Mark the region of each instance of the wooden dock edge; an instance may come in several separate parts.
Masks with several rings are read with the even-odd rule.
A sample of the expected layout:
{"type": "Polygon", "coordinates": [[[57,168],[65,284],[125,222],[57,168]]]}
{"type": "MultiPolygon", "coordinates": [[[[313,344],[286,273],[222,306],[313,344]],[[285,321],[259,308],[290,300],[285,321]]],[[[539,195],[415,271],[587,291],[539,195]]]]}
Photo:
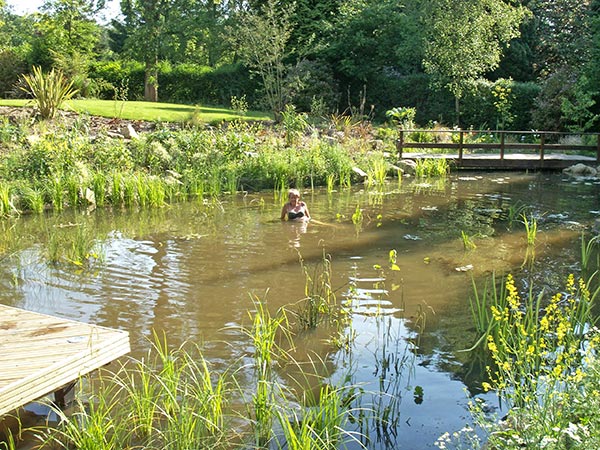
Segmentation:
{"type": "MultiPolygon", "coordinates": [[[[13,380],[0,386],[0,417],[25,405],[57,391],[93,371],[130,352],[129,334],[127,332],[58,318],[52,318],[66,331],[62,337],[60,331],[53,331],[51,338],[56,344],[57,339],[65,339],[63,355],[53,355],[53,360],[44,365],[44,357],[37,352],[31,352],[37,366],[28,373],[24,370],[21,376],[15,376],[13,380]],[[81,337],[80,342],[72,343],[74,329],[81,337]],[[80,332],[84,330],[88,333],[80,332]]],[[[15,344],[16,349],[22,361],[24,351],[20,348],[27,340],[27,336],[36,336],[36,340],[32,345],[32,349],[39,345],[39,335],[31,331],[31,322],[24,325],[26,332],[24,333],[17,328],[2,326],[2,318],[11,314],[2,314],[8,308],[12,308],[12,313],[19,309],[0,305],[0,331],[2,351],[7,355],[10,350],[11,337],[15,344]]],[[[44,325],[51,316],[20,310],[21,314],[33,320],[41,318],[44,325]]],[[[13,377],[10,365],[6,360],[0,366],[0,377],[4,371],[13,377]]]]}

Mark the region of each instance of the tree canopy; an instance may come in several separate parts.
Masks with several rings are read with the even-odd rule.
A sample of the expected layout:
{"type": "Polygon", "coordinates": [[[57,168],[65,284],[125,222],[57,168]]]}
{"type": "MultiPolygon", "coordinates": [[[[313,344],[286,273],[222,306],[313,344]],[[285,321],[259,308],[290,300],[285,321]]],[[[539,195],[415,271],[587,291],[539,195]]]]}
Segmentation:
{"type": "MultiPolygon", "coordinates": [[[[30,72],[35,65],[48,72],[54,67],[73,79],[81,96],[113,96],[125,85],[129,98],[152,100],[161,100],[228,102],[230,97],[246,97],[253,107],[267,106],[277,113],[289,102],[304,112],[344,112],[360,104],[370,104],[375,114],[384,119],[386,110],[401,106],[417,108],[417,122],[444,121],[455,124],[477,126],[485,107],[495,115],[493,92],[510,91],[502,108],[515,119],[513,126],[541,127],[553,129],[594,128],[599,111],[600,82],[596,76],[600,43],[599,0],[145,0],[120,0],[120,15],[107,24],[97,21],[105,0],[47,0],[38,13],[20,16],[10,11],[5,0],[0,0],[0,88],[4,95],[19,95],[12,87],[21,74],[30,72]]],[[[495,116],[488,123],[507,122],[495,116]]]]}

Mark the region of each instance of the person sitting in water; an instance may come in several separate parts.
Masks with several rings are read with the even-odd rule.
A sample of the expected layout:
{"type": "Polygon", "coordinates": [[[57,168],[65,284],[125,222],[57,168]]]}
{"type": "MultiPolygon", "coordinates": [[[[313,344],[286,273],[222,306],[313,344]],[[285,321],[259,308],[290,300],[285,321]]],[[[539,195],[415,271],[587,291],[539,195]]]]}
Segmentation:
{"type": "Polygon", "coordinates": [[[296,189],[290,189],[288,192],[288,202],[284,204],[281,213],[281,220],[295,220],[297,221],[310,219],[310,214],[307,205],[302,201],[300,201],[300,192],[296,189]]]}

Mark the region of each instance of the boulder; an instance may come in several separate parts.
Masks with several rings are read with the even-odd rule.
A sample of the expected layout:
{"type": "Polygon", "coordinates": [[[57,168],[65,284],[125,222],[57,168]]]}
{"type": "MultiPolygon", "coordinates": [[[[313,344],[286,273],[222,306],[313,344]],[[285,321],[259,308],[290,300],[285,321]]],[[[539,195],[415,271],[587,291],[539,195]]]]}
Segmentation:
{"type": "Polygon", "coordinates": [[[415,172],[416,165],[417,165],[415,161],[410,159],[403,159],[399,161],[398,161],[396,165],[397,166],[401,169],[403,173],[410,174],[414,174],[415,172]]]}
{"type": "Polygon", "coordinates": [[[593,167],[588,166],[582,163],[579,163],[572,166],[563,169],[563,173],[571,176],[578,177],[594,177],[598,175],[598,170],[593,167]]]}

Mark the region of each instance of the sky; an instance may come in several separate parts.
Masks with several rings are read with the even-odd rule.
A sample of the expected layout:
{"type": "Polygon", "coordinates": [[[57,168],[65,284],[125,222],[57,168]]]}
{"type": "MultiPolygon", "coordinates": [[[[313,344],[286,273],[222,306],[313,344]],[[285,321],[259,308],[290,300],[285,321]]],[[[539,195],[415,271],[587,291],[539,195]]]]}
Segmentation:
{"type": "MultiPolygon", "coordinates": [[[[7,5],[12,8],[13,12],[20,15],[36,12],[40,6],[44,3],[44,0],[6,0],[7,5]]],[[[118,15],[119,11],[119,0],[107,0],[107,7],[103,13],[109,18],[118,15]]]]}

